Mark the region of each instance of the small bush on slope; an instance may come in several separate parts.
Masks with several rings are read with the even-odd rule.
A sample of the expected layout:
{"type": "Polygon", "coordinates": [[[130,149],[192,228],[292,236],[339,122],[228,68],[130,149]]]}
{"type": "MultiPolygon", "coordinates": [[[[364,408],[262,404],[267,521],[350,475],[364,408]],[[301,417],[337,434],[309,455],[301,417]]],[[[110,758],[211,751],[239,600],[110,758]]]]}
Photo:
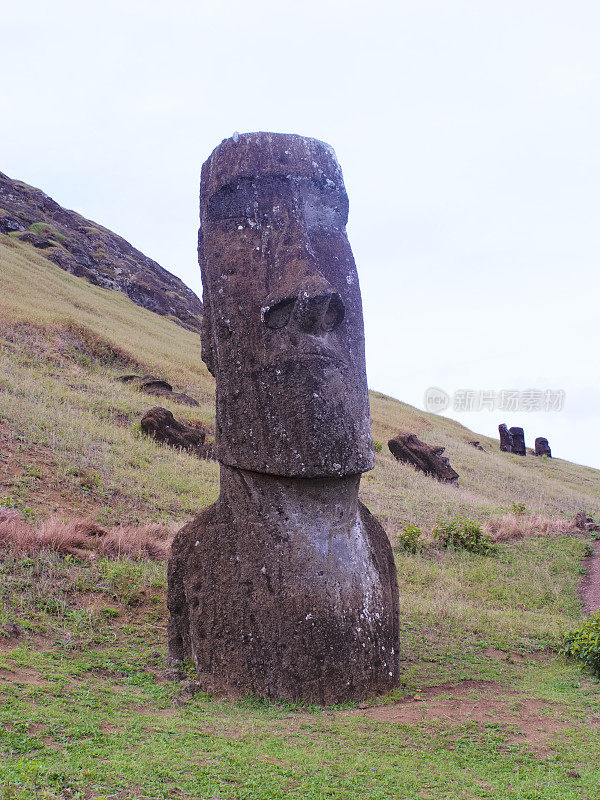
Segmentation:
{"type": "Polygon", "coordinates": [[[585,620],[582,626],[566,635],[564,645],[561,652],[568,656],[575,658],[581,661],[598,677],[600,677],[600,610],[585,620]]]}
{"type": "Polygon", "coordinates": [[[463,549],[469,552],[481,554],[492,553],[495,549],[488,536],[484,531],[480,523],[464,518],[458,518],[450,521],[441,520],[432,530],[434,541],[443,548],[450,548],[463,549]]]}
{"type": "Polygon", "coordinates": [[[398,534],[397,541],[398,547],[406,552],[414,554],[420,551],[426,543],[422,537],[422,533],[420,528],[412,524],[407,524],[402,531],[398,534]]]}

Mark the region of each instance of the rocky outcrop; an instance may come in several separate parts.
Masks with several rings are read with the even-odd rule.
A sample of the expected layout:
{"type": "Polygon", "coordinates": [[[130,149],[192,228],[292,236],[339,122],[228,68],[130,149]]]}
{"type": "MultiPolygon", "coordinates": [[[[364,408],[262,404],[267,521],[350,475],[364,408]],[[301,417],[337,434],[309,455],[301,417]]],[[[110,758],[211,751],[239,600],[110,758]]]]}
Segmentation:
{"type": "Polygon", "coordinates": [[[125,240],[103,227],[63,208],[42,191],[0,173],[0,233],[18,238],[41,251],[50,260],[68,272],[85,279],[98,286],[123,292],[136,304],[161,315],[170,317],[188,329],[200,331],[202,304],[198,297],[179,279],[136,249],[125,240]]]}
{"type": "Polygon", "coordinates": [[[437,446],[431,446],[421,441],[415,434],[399,432],[396,436],[388,441],[388,447],[396,459],[405,463],[409,463],[417,469],[443,482],[457,484],[459,476],[450,465],[449,459],[443,456],[445,448],[437,446]]]}
{"type": "Polygon", "coordinates": [[[177,392],[173,391],[173,386],[163,379],[148,375],[144,376],[133,375],[131,374],[118,377],[122,383],[130,384],[135,386],[148,395],[168,398],[179,403],[195,407],[199,406],[199,402],[185,393],[177,392]]]}
{"type": "Polygon", "coordinates": [[[207,431],[201,423],[193,424],[177,421],[172,413],[163,407],[155,407],[147,412],[143,417],[140,424],[142,432],[160,442],[167,445],[185,450],[203,459],[213,458],[213,448],[211,444],[206,443],[207,431]]]}
{"type": "Polygon", "coordinates": [[[478,440],[474,440],[476,441],[469,441],[469,444],[476,449],[485,452],[485,450],[478,440]]]}
{"type": "Polygon", "coordinates": [[[548,439],[543,437],[537,437],[535,440],[535,452],[534,450],[536,456],[547,456],[548,458],[552,458],[551,449],[549,445],[548,439]]]}

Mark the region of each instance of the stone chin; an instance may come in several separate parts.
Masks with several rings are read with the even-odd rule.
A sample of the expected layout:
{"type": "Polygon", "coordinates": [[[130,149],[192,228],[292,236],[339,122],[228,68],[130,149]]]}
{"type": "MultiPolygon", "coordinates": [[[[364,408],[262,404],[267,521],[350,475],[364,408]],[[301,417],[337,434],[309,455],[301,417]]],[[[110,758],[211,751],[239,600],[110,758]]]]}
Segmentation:
{"type": "Polygon", "coordinates": [[[218,460],[229,466],[256,472],[287,477],[338,477],[366,472],[374,468],[374,457],[367,391],[363,383],[356,380],[356,374],[333,359],[314,358],[294,359],[263,365],[247,373],[248,380],[244,382],[244,391],[224,396],[217,390],[218,460]]]}

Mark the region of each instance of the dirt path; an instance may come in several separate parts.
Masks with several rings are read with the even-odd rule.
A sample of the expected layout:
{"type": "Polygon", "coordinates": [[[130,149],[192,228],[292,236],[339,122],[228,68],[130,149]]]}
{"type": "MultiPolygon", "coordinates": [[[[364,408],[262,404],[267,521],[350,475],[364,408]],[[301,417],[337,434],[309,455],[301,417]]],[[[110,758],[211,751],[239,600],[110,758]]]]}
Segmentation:
{"type": "MultiPolygon", "coordinates": [[[[408,725],[419,725],[433,720],[452,725],[476,724],[481,730],[495,725],[509,735],[505,744],[527,744],[541,757],[545,758],[552,753],[557,736],[574,725],[567,706],[540,698],[535,698],[503,683],[486,680],[466,680],[455,684],[447,683],[426,687],[413,697],[395,703],[371,707],[366,709],[340,712],[342,716],[363,716],[370,720],[408,725]]],[[[600,715],[586,718],[585,724],[589,729],[600,730],[600,715]]]]}
{"type": "Polygon", "coordinates": [[[593,613],[600,610],[600,541],[593,542],[593,554],[585,560],[585,570],[586,574],[581,585],[581,594],[582,600],[585,610],[589,613],[593,613]]]}

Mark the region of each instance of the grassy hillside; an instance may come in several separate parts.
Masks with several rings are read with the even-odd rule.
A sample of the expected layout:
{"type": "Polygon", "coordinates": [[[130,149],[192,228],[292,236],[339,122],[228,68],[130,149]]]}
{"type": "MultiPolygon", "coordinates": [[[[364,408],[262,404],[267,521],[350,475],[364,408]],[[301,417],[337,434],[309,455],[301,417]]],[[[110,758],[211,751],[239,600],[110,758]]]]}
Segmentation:
{"type": "MultiPolygon", "coordinates": [[[[396,547],[402,618],[402,685],[390,696],[359,707],[324,709],[267,704],[252,698],[232,703],[196,693],[191,672],[182,682],[165,672],[165,562],[99,558],[83,560],[46,550],[33,557],[5,549],[0,565],[0,786],[4,798],[28,798],[265,800],[272,798],[367,800],[388,798],[545,800],[600,797],[600,707],[598,685],[556,653],[564,632],[583,619],[578,592],[582,559],[590,547],[584,536],[560,535],[502,542],[495,557],[432,549],[410,555],[396,547]]],[[[154,405],[165,405],[178,417],[214,425],[214,383],[200,359],[199,336],[132,304],[124,295],[95,287],[60,270],[13,236],[0,236],[0,501],[35,523],[55,513],[64,518],[86,515],[105,524],[158,521],[176,525],[217,497],[218,466],[156,444],[138,434],[140,414],[154,405]],[[147,396],[115,380],[119,374],[133,371],[156,373],[200,401],[198,409],[147,396]]],[[[408,521],[427,529],[441,519],[463,514],[484,521],[509,511],[512,503],[524,503],[529,511],[565,519],[581,509],[600,514],[599,472],[566,462],[501,453],[497,444],[447,419],[430,415],[379,394],[371,394],[374,439],[384,444],[373,471],[362,479],[362,498],[384,523],[392,541],[408,521]],[[395,462],[384,443],[401,428],[412,431],[428,442],[443,445],[460,477],[460,487],[442,485],[395,462]],[[470,447],[479,438],[486,453],[470,447]]]]}
{"type": "MultiPolygon", "coordinates": [[[[42,482],[51,481],[59,507],[69,501],[78,484],[71,472],[80,471],[92,479],[85,499],[94,501],[103,519],[185,517],[216,497],[217,465],[160,448],[137,435],[140,413],[160,403],[114,381],[119,374],[135,368],[163,377],[201,402],[199,410],[164,402],[178,418],[199,419],[214,428],[214,382],[201,360],[199,336],[136,306],[122,294],[95,287],[60,270],[12,236],[3,236],[0,245],[0,321],[3,326],[1,411],[5,438],[18,437],[18,449],[36,447],[42,482]]],[[[466,514],[484,520],[518,502],[534,512],[571,516],[581,508],[600,513],[600,484],[598,471],[556,459],[550,460],[502,453],[496,441],[481,437],[456,422],[420,411],[378,393],[370,394],[374,439],[383,444],[375,470],[363,477],[362,498],[382,520],[392,536],[407,521],[431,527],[439,518],[466,514]],[[392,459],[386,441],[400,429],[413,431],[427,442],[443,445],[460,477],[460,488],[441,484],[392,459]],[[468,443],[479,438],[487,452],[480,452],[468,443]]],[[[22,488],[36,510],[44,511],[45,499],[36,500],[35,483],[22,488]]]]}

